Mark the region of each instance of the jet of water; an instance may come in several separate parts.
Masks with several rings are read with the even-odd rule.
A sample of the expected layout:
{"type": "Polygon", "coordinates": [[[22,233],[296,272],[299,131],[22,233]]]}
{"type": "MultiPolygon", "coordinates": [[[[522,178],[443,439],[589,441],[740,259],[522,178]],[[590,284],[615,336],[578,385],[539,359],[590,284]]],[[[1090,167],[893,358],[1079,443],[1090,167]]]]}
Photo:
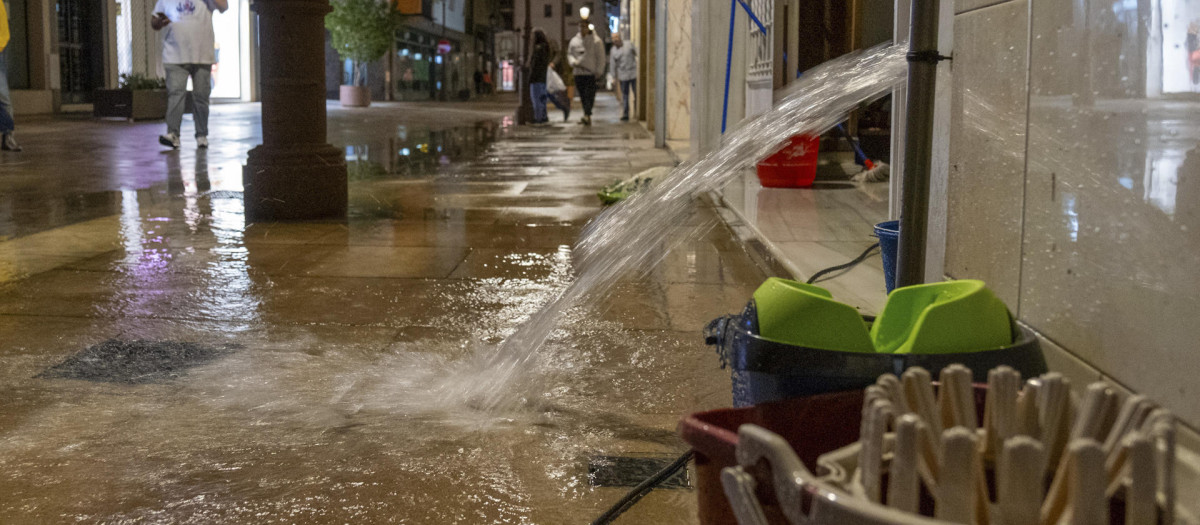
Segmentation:
{"type": "Polygon", "coordinates": [[[805,73],[804,77],[790,88],[776,107],[726,134],[720,147],[695,160],[683,163],[666,176],[655,180],[651,188],[614,207],[589,224],[576,247],[578,278],[507,338],[489,363],[489,379],[476,384],[477,407],[498,409],[511,401],[506,401],[507,386],[529,369],[539,348],[550,337],[564,311],[586,300],[599,300],[622,277],[634,270],[645,270],[663,258],[671,246],[688,238],[679,231],[691,212],[695,197],[719,189],[739,174],[740,169],[777,151],[792,136],[798,134],[819,134],[833,127],[858,105],[889,93],[907,72],[905,44],[878,47],[827,62],[805,73]]]}

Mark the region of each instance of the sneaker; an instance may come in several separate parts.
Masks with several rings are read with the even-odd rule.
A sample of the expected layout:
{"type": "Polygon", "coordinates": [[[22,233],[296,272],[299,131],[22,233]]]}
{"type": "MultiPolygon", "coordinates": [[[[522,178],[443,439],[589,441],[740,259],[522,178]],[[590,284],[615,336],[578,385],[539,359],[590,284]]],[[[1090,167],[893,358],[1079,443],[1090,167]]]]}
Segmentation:
{"type": "Polygon", "coordinates": [[[196,137],[197,148],[208,148],[208,142],[207,137],[203,136],[196,137]]]}
{"type": "Polygon", "coordinates": [[[570,112],[570,108],[568,107],[568,108],[563,110],[563,122],[565,122],[569,121],[570,112]]]}
{"type": "Polygon", "coordinates": [[[628,115],[625,115],[620,118],[620,121],[628,121],[629,119],[628,115]]]}
{"type": "Polygon", "coordinates": [[[179,137],[177,133],[169,133],[164,135],[160,135],[159,140],[161,145],[169,147],[173,149],[178,149],[180,146],[180,141],[179,137]]]}
{"type": "Polygon", "coordinates": [[[0,139],[0,149],[7,151],[21,152],[22,149],[15,140],[12,133],[4,133],[0,139]]]}
{"type": "Polygon", "coordinates": [[[586,126],[591,126],[592,122],[591,116],[585,116],[583,119],[583,124],[586,126]]]}

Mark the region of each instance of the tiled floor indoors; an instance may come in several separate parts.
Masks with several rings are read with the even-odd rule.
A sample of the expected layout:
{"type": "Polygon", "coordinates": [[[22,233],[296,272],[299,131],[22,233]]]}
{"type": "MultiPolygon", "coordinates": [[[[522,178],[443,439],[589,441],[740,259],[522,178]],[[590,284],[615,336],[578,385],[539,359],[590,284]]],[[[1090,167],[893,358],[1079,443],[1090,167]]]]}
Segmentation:
{"type": "MultiPolygon", "coordinates": [[[[879,240],[874,237],[874,225],[888,220],[888,182],[851,183],[840,164],[851,161],[847,153],[832,152],[823,155],[817,179],[811,188],[764,188],[752,168],[743,170],[742,176],[731,181],[714,199],[722,203],[723,218],[743,243],[750,247],[777,273],[804,281],[821,270],[850,262],[879,240]]],[[[856,307],[865,314],[878,314],[887,299],[881,259],[876,250],[869,258],[848,270],[826,274],[817,284],[829,290],[836,299],[856,307]]],[[[689,158],[693,151],[682,141],[669,141],[668,145],[678,157],[689,158]]]]}
{"type": "MultiPolygon", "coordinates": [[[[765,275],[723,227],[679,248],[650,276],[617,284],[612,296],[570,311],[517,389],[526,395],[523,407],[498,413],[479,410],[462,394],[480,375],[482,358],[571,279],[572,247],[584,224],[599,211],[597,187],[671,160],[639,125],[618,123],[614,100],[602,96],[595,125],[512,126],[512,100],[465,104],[377,104],[367,111],[330,107],[330,143],[346,149],[351,175],[350,218],[341,222],[246,224],[240,195],[240,164],[258,139],[257,105],[215,106],[211,149],[164,151],[154,142],[162,123],[99,122],[84,118],[22,121],[18,128],[26,152],[0,155],[0,494],[0,522],[275,523],[561,523],[590,521],[628,489],[590,487],[587,462],[596,455],[673,457],[686,448],[673,431],[681,414],[729,405],[730,382],[699,334],[704,321],[740,309],[765,275]],[[162,347],[191,348],[186,360],[163,359],[162,347]]],[[[629,512],[629,523],[694,523],[696,495],[690,490],[659,490],[629,512]]],[[[715,209],[698,204],[698,220],[712,219],[715,209]]]]}

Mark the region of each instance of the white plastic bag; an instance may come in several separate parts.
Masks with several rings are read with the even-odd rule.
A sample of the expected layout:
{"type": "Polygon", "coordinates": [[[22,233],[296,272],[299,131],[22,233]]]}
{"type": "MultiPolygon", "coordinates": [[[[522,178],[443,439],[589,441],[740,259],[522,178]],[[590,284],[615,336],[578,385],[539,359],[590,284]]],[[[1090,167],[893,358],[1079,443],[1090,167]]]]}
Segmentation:
{"type": "Polygon", "coordinates": [[[547,75],[547,88],[548,92],[553,93],[565,92],[567,89],[561,77],[555,72],[553,68],[548,68],[547,75]]]}

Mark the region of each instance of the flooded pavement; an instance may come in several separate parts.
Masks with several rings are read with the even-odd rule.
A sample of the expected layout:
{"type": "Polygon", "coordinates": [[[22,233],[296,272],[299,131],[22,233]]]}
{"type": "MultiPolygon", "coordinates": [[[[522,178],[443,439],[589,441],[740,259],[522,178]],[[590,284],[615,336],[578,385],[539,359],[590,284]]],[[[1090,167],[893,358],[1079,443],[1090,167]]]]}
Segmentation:
{"type": "MultiPolygon", "coordinates": [[[[647,465],[639,459],[670,457],[687,448],[673,433],[679,415],[729,404],[729,378],[702,342],[700,327],[714,316],[739,310],[764,276],[723,228],[674,250],[653,272],[617,283],[610,297],[570,311],[537,358],[523,407],[497,413],[480,411],[453,393],[482,376],[477,357],[500,342],[573,278],[573,245],[583,227],[599,210],[598,187],[671,160],[638,125],[617,123],[614,100],[601,97],[595,126],[512,127],[508,104],[382,104],[367,111],[330,108],[330,142],[345,149],[352,170],[348,221],[246,225],[241,203],[240,164],[257,140],[256,105],[216,106],[212,149],[164,152],[153,143],[162,125],[82,121],[22,122],[23,154],[0,155],[0,495],[0,522],[169,523],[588,523],[628,490],[588,476],[598,457],[611,464],[647,465]]],[[[685,487],[654,491],[622,519],[629,523],[695,523],[695,493],[685,487]]],[[[694,221],[713,221],[714,210],[698,203],[694,221]]]]}

